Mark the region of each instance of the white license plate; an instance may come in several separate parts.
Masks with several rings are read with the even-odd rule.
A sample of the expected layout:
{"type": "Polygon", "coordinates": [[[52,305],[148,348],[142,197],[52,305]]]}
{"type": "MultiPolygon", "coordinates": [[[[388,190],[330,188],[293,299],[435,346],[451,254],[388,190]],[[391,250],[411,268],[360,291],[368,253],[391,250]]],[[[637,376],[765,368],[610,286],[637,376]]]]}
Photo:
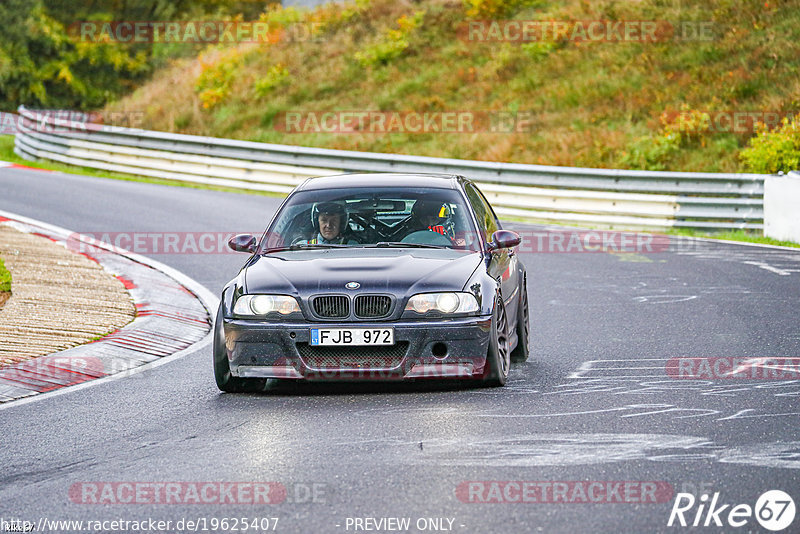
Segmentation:
{"type": "Polygon", "coordinates": [[[311,328],[310,346],[352,346],[375,345],[394,345],[394,341],[393,328],[327,328],[321,329],[311,328]]]}

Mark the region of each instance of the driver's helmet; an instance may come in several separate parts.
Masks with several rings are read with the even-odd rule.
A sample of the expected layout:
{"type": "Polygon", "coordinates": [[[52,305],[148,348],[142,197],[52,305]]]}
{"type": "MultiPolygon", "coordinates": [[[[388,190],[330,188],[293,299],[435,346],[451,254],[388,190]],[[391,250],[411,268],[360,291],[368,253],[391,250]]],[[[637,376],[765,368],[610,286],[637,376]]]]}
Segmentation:
{"type": "Polygon", "coordinates": [[[344,232],[347,228],[349,220],[349,215],[345,203],[338,201],[329,201],[327,202],[320,202],[313,205],[311,212],[311,217],[313,228],[317,231],[319,231],[319,214],[339,214],[341,217],[340,232],[344,232]]]}
{"type": "Polygon", "coordinates": [[[414,204],[411,211],[411,219],[412,223],[438,232],[444,234],[446,224],[450,216],[450,211],[447,205],[441,201],[426,199],[419,199],[414,204]]]}

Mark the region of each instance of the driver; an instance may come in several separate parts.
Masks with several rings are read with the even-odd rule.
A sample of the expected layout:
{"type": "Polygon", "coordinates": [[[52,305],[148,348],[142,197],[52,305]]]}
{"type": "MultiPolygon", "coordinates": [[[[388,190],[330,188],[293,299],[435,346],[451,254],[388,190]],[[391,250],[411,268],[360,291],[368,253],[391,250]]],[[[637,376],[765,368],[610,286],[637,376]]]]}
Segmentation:
{"type": "Polygon", "coordinates": [[[406,226],[411,232],[429,230],[439,233],[443,235],[447,235],[445,226],[446,218],[446,208],[441,201],[437,201],[421,199],[416,201],[412,208],[410,216],[406,224],[406,226]]]}
{"type": "Polygon", "coordinates": [[[462,247],[466,244],[464,238],[456,235],[451,218],[452,214],[448,205],[439,200],[439,201],[428,199],[420,199],[415,202],[412,208],[410,216],[405,225],[409,235],[422,231],[430,231],[438,233],[448,238],[452,243],[458,247],[462,247]]]}
{"type": "Polygon", "coordinates": [[[345,204],[341,202],[322,202],[314,204],[312,208],[311,213],[312,223],[316,233],[315,237],[309,240],[302,240],[297,243],[301,244],[357,244],[357,241],[348,238],[343,234],[348,227],[349,216],[345,204]]]}

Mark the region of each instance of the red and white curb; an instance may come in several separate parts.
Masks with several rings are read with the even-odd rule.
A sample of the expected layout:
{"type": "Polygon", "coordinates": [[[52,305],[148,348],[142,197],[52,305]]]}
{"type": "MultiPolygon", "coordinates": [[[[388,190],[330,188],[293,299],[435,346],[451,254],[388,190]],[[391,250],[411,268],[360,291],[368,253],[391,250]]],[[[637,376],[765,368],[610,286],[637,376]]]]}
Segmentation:
{"type": "Polygon", "coordinates": [[[95,261],[123,282],[136,305],[136,317],[128,325],[94,342],[0,368],[0,410],[54,395],[94,385],[108,380],[120,378],[163,364],[209,345],[212,338],[211,328],[219,301],[212,293],[199,283],[170,267],[146,257],[130,253],[62,228],[0,210],[0,224],[6,224],[22,231],[39,235],[74,250],[95,261]]]}
{"type": "Polygon", "coordinates": [[[13,162],[0,161],[0,168],[5,168],[22,169],[38,171],[43,172],[56,172],[48,169],[43,169],[20,164],[12,163],[13,162]]]}

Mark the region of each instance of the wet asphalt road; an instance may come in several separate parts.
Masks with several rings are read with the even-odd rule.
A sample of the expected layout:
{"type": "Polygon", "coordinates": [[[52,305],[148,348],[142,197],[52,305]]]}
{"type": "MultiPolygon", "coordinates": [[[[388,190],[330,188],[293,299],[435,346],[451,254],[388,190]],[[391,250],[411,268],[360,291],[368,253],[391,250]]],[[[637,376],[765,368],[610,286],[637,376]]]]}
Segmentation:
{"type": "MultiPolygon", "coordinates": [[[[719,494],[719,503],[753,505],[766,490],[781,489],[800,503],[800,380],[676,380],[664,371],[668,359],[692,357],[800,357],[800,252],[694,241],[670,252],[635,254],[577,253],[521,253],[528,270],[533,352],[529,362],[513,367],[508,386],[498,390],[444,385],[316,385],[302,388],[274,387],[264,394],[222,395],[212,381],[210,347],[138,375],[0,411],[0,517],[4,520],[170,520],[176,533],[176,521],[205,519],[208,531],[235,531],[211,528],[213,518],[278,518],[277,532],[356,532],[356,518],[364,528],[377,526],[364,519],[409,518],[409,532],[669,532],[686,530],[667,525],[676,492],[719,494]],[[85,482],[278,482],[287,488],[287,500],[273,505],[221,504],[81,504],[71,501],[70,489],[85,482]],[[672,489],[656,503],[489,503],[463,502],[488,497],[491,485],[473,486],[473,494],[456,491],[471,481],[627,481],[654,482],[672,489]],[[441,518],[423,524],[420,518],[441,518]]],[[[0,208],[80,232],[261,232],[281,199],[13,169],[0,169],[0,208]]],[[[152,256],[195,279],[217,294],[246,258],[235,254],[158,254],[152,256]]],[[[743,527],[708,528],[713,532],[765,531],[753,517],[743,527]]],[[[509,225],[528,233],[545,228],[509,225]]],[[[799,518],[785,532],[800,532],[799,518]]],[[[685,517],[693,522],[697,505],[685,517]]]]}

